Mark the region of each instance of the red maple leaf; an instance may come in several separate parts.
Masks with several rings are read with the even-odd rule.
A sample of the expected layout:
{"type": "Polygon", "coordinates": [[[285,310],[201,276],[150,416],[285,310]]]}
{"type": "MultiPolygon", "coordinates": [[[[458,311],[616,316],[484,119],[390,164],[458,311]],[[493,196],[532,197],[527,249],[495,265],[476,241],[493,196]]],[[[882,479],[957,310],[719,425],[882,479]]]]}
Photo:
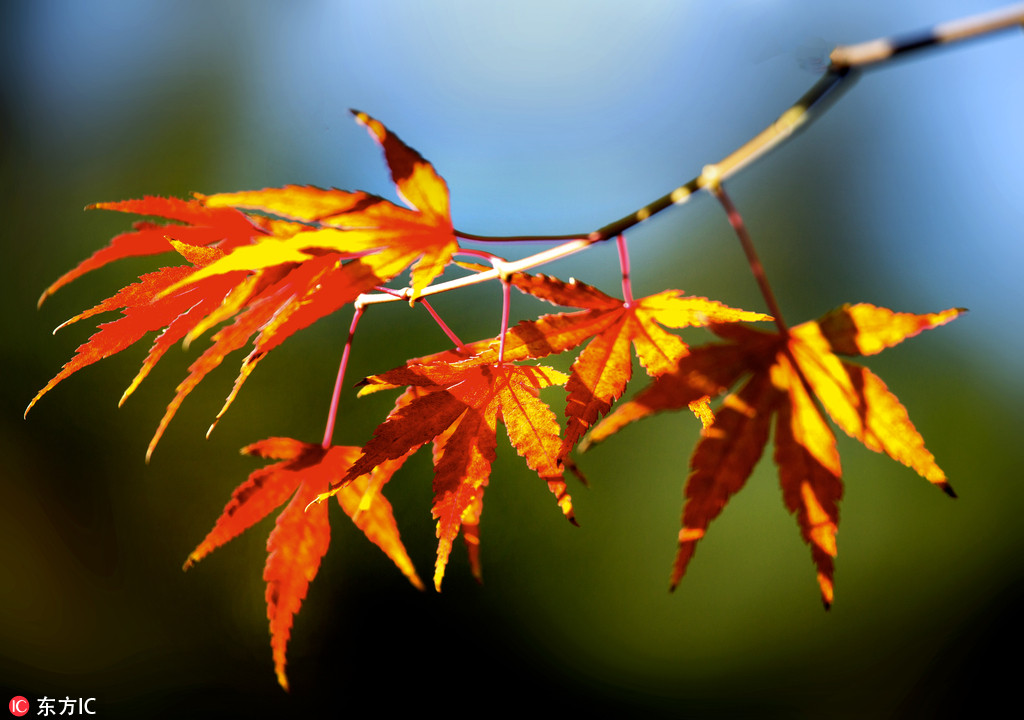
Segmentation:
{"type": "Polygon", "coordinates": [[[63,275],[46,289],[38,300],[40,305],[60,288],[86,273],[119,259],[148,256],[170,252],[169,238],[191,246],[200,247],[216,244],[223,249],[250,243],[254,235],[263,233],[245,213],[229,208],[209,208],[199,201],[149,196],[142,199],[92,204],[86,209],[104,209],[169,219],[181,224],[159,224],[147,221],[135,222],[133,231],[116,236],[104,247],[63,275]]]}
{"type": "Polygon", "coordinates": [[[445,361],[408,365],[373,377],[371,388],[409,386],[353,464],[341,484],[386,462],[398,460],[432,440],[435,473],[433,515],[437,522],[438,551],[433,584],[439,591],[454,539],[462,528],[470,553],[472,570],[479,579],[479,522],[484,492],[495,456],[497,423],[500,419],[514,448],[548,485],[564,515],[574,522],[571,498],[566,489],[563,464],[558,455],[562,440],[555,414],[538,396],[538,390],[565,382],[566,375],[546,367],[518,366],[502,363],[481,365],[472,360],[453,364],[445,361]]]}
{"type": "MultiPolygon", "coordinates": [[[[267,584],[266,599],[275,669],[279,683],[287,690],[288,685],[285,673],[286,651],[294,616],[298,611],[329,544],[330,534],[326,505],[315,501],[343,476],[360,453],[360,448],[337,446],[327,449],[288,438],[270,438],[245,447],[243,453],[281,461],[252,473],[235,491],[213,529],[189,556],[184,567],[189,568],[212,551],[251,527],[287,501],[287,506],[278,516],[267,543],[268,556],[263,575],[267,584]]],[[[390,505],[379,491],[398,467],[398,463],[383,463],[370,473],[353,478],[334,491],[343,510],[373,543],[378,545],[415,586],[422,589],[422,585],[400,539],[390,505]]]]}
{"type": "MultiPolygon", "coordinates": [[[[632,375],[631,345],[648,374],[657,377],[674,369],[678,361],[688,354],[688,346],[679,336],[665,331],[664,327],[676,329],[719,323],[770,320],[770,316],[736,309],[703,297],[685,296],[678,290],[668,290],[630,302],[609,296],[596,288],[573,279],[567,282],[548,276],[517,273],[509,279],[521,291],[557,305],[585,308],[582,312],[546,315],[536,320],[524,321],[509,330],[504,341],[503,356],[504,360],[527,360],[567,351],[589,342],[573,363],[566,387],[568,394],[566,410],[567,426],[559,457],[564,459],[586,432],[622,395],[632,375]]],[[[477,362],[495,362],[499,350],[496,341],[490,349],[476,357],[477,362]]]]}
{"type": "Polygon", "coordinates": [[[952,489],[902,405],[877,376],[863,366],[840,359],[837,354],[872,355],[924,330],[947,323],[964,311],[957,309],[922,315],[900,313],[866,304],[842,307],[818,320],[791,328],[786,336],[733,325],[713,325],[712,329],[729,342],[698,347],[680,361],[676,370],[661,376],[629,402],[620,405],[592,430],[587,444],[602,440],[627,424],[660,411],[678,409],[705,395],[720,396],[746,375],[747,379],[740,389],[726,396],[692,455],[677,555],[671,581],[673,589],[680,581],[700,539],[734,493],[743,487],[767,444],[771,421],[775,417],[775,454],[786,507],[796,515],[804,540],[810,545],[823,601],[828,607],[833,599],[833,559],[836,554],[837,504],[842,495],[841,468],[834,438],[814,400],[815,396],[838,427],[870,449],[888,454],[952,495],[952,489]]]}

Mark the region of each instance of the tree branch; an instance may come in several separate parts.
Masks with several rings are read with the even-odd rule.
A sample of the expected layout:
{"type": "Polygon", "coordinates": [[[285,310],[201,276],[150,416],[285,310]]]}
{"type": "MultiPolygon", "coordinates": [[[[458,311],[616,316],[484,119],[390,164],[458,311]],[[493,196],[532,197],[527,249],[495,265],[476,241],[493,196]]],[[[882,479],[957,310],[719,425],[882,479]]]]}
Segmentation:
{"type": "MultiPolygon", "coordinates": [[[[825,73],[811,88],[764,130],[719,162],[706,165],[700,175],[632,213],[591,232],[566,235],[498,236],[477,235],[456,230],[455,235],[464,239],[481,242],[504,242],[569,241],[550,249],[504,266],[506,272],[525,270],[574,254],[593,244],[615,237],[670,207],[684,204],[700,190],[716,187],[786,141],[826,111],[859,77],[861,68],[876,67],[893,59],[924,48],[963,41],[1019,26],[1024,27],[1024,2],[998,10],[940,24],[928,30],[893,38],[885,38],[835,48],[830,55],[830,64],[825,73]]],[[[500,272],[495,269],[428,287],[421,294],[431,295],[500,278],[500,272]]],[[[357,305],[395,301],[399,297],[373,294],[360,296],[357,305]]]]}

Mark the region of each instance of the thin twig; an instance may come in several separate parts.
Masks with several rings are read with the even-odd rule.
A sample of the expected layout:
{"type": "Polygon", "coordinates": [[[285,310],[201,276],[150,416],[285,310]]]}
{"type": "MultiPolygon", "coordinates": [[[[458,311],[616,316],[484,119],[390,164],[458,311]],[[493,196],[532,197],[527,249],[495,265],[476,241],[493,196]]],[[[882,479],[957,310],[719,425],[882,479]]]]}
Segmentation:
{"type": "Polygon", "coordinates": [[[458,237],[472,241],[485,242],[498,242],[505,243],[557,241],[561,242],[578,238],[585,234],[580,233],[560,235],[530,235],[508,236],[494,236],[478,235],[464,232],[456,229],[453,233],[458,237]]]}
{"type": "MultiPolygon", "coordinates": [[[[856,68],[881,64],[898,56],[928,47],[958,42],[1024,25],[1024,2],[1002,9],[940,24],[928,30],[895,38],[884,38],[853,45],[837,47],[830,55],[831,64],[821,79],[771,125],[730,155],[713,165],[719,168],[718,181],[724,181],[782,143],[825,111],[840,95],[851,87],[857,76],[856,68]]],[[[707,179],[702,174],[633,213],[588,234],[576,234],[571,237],[587,237],[595,241],[610,239],[671,206],[685,203],[699,190],[707,186],[707,179]]],[[[460,237],[481,241],[500,240],[508,241],[557,239],[561,236],[529,236],[505,238],[469,234],[458,231],[460,237]]]]}
{"type": "MultiPolygon", "coordinates": [[[[585,238],[573,240],[516,261],[502,263],[501,269],[494,268],[424,288],[420,296],[428,296],[499,279],[503,273],[509,274],[527,270],[578,253],[596,242],[585,238]]],[[[364,294],[357,297],[356,304],[363,305],[385,303],[407,298],[407,293],[403,293],[399,298],[388,294],[364,294]]]]}
{"type": "MultiPolygon", "coordinates": [[[[614,237],[672,206],[684,204],[700,190],[725,181],[782,144],[825,112],[859,77],[861,67],[878,66],[894,58],[927,47],[964,41],[1024,24],[1024,4],[1016,4],[1003,9],[937,25],[933,29],[899,38],[884,38],[854,45],[836,47],[830,57],[831,64],[822,77],[802,96],[763,131],[720,161],[706,166],[701,174],[635,212],[589,233],[576,233],[568,235],[502,236],[477,235],[456,230],[456,237],[480,242],[504,242],[569,241],[506,266],[512,271],[529,269],[573,254],[591,245],[614,237]]],[[[443,292],[499,278],[499,272],[492,270],[424,288],[422,296],[443,292]]],[[[365,304],[393,301],[388,296],[364,295],[359,299],[365,304]]]]}
{"type": "Polygon", "coordinates": [[[962,41],[1024,25],[1024,2],[989,12],[937,25],[928,30],[890,38],[879,39],[857,44],[837,47],[830,53],[831,69],[847,67],[875,65],[889,60],[897,56],[939,45],[962,41]]]}

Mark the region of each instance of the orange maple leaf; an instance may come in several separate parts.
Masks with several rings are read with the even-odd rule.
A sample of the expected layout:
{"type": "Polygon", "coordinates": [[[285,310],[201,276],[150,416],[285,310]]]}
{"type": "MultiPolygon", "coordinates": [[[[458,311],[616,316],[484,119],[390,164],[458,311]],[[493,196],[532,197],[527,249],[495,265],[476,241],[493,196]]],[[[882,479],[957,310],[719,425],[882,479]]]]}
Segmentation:
{"type": "MultiPolygon", "coordinates": [[[[167,250],[176,249],[195,266],[167,267],[141,277],[138,283],[125,287],[114,295],[62,324],[58,329],[101,313],[121,309],[122,318],[99,326],[99,331],[77,349],[76,354],[48,384],[38,392],[26,409],[26,414],[41,397],[61,381],[84,367],[129,347],[149,332],[161,328],[166,328],[153,346],[140,372],[123,398],[122,402],[146,375],[171,344],[185,337],[202,321],[204,314],[215,312],[240,279],[238,273],[207,279],[182,292],[167,295],[166,290],[194,271],[194,267],[202,267],[220,256],[221,251],[211,247],[198,247],[163,238],[167,250]]],[[[62,285],[63,279],[50,287],[62,285]]]]}
{"type": "Polygon", "coordinates": [[[838,520],[837,504],[842,495],[841,468],[835,440],[812,397],[816,398],[839,427],[872,450],[884,452],[952,495],[953,491],[900,402],[877,376],[863,366],[840,359],[837,354],[872,355],[924,330],[947,323],[963,312],[962,308],[921,315],[895,312],[867,304],[843,306],[820,319],[791,328],[786,336],[733,325],[713,325],[712,330],[730,342],[697,347],[679,362],[677,369],[660,377],[630,401],[619,406],[592,430],[587,444],[602,440],[627,424],[662,410],[678,409],[705,395],[720,396],[745,375],[750,375],[741,389],[726,396],[692,455],[677,554],[671,580],[673,589],[683,576],[697,544],[733,494],[745,484],[767,443],[772,415],[775,419],[775,457],[786,507],[796,515],[804,540],[810,545],[823,601],[828,608],[833,599],[833,578],[838,520]]]}
{"type": "MultiPolygon", "coordinates": [[[[558,458],[564,459],[588,430],[622,395],[632,375],[631,344],[649,376],[657,377],[674,369],[678,361],[688,354],[688,345],[677,335],[667,332],[663,327],[678,329],[718,323],[771,320],[771,316],[736,309],[704,297],[684,296],[680,290],[668,290],[630,302],[609,296],[598,289],[574,279],[567,282],[548,276],[517,273],[509,279],[521,291],[557,305],[585,308],[583,312],[553,314],[520,323],[509,330],[504,340],[504,360],[527,360],[567,351],[589,341],[572,365],[566,388],[568,392],[566,411],[567,427],[558,458]]],[[[498,346],[495,342],[489,351],[480,354],[476,362],[492,362],[497,358],[498,346]]]]}
{"type": "MultiPolygon", "coordinates": [[[[268,556],[263,576],[267,584],[266,596],[275,669],[280,686],[289,689],[285,672],[287,646],[293,620],[328,548],[330,536],[326,505],[314,501],[345,475],[361,450],[355,447],[335,446],[328,449],[288,438],[270,438],[245,447],[243,453],[282,461],[254,472],[235,491],[214,527],[186,560],[185,569],[261,520],[291,498],[287,506],[278,516],[267,543],[268,556]]],[[[417,588],[422,586],[399,536],[390,505],[379,490],[397,468],[399,463],[383,463],[370,473],[353,478],[334,491],[343,510],[373,543],[378,545],[417,588]]]]}
{"type": "Polygon", "coordinates": [[[447,185],[431,165],[378,121],[361,112],[351,111],[381,145],[399,194],[410,208],[400,207],[382,198],[365,193],[293,185],[256,191],[201,196],[205,205],[212,208],[229,207],[264,213],[302,223],[306,226],[288,238],[247,247],[203,270],[196,278],[243,268],[250,270],[305,259],[325,251],[356,255],[378,278],[377,284],[388,281],[413,264],[410,300],[414,300],[447,266],[458,246],[451,223],[447,185]]]}
{"type": "Polygon", "coordinates": [[[504,364],[479,365],[472,360],[461,363],[438,362],[408,365],[373,377],[371,388],[409,386],[385,421],[375,430],[373,438],[364,446],[362,456],[353,463],[341,485],[385,462],[398,460],[432,440],[435,473],[433,515],[437,522],[438,549],[433,583],[439,591],[453,542],[462,528],[469,549],[472,570],[479,579],[479,523],[483,496],[495,456],[497,421],[502,421],[513,447],[548,485],[564,515],[575,523],[572,502],[566,487],[563,464],[558,455],[561,442],[560,431],[554,412],[537,396],[540,389],[564,383],[568,376],[550,368],[504,364]]]}
{"type": "Polygon", "coordinates": [[[148,333],[161,330],[142,367],[121,398],[122,404],[145,378],[170,346],[181,339],[187,344],[213,326],[234,318],[233,323],[214,334],[212,344],[190,367],[189,375],[179,386],[146,451],[148,459],[173,416],[191,390],[230,353],[243,347],[250,337],[257,335],[252,352],[246,357],[234,387],[218,417],[223,414],[260,359],[290,335],[327,313],[355,299],[375,279],[361,263],[340,263],[336,257],[320,256],[300,265],[268,269],[248,276],[243,270],[195,279],[198,272],[226,256],[219,247],[198,247],[171,239],[167,245],[193,264],[168,268],[143,276],[140,281],[68,321],[64,325],[110,310],[121,309],[122,318],[99,326],[100,330],[78,349],[74,358],[33,398],[25,412],[58,383],[84,367],[129,347],[148,333]]]}
{"type": "Polygon", "coordinates": [[[245,346],[254,335],[253,348],[243,362],[233,388],[217,418],[221,418],[261,359],[295,333],[356,299],[362,293],[398,275],[412,263],[412,299],[443,270],[457,247],[450,221],[447,186],[426,161],[375,120],[359,112],[357,118],[381,144],[400,194],[414,207],[410,210],[365,193],[292,186],[253,192],[203,196],[190,200],[154,198],[99,204],[93,207],[165,217],[183,224],[138,223],[134,232],[122,235],[47,288],[40,301],[71,280],[114,259],[175,250],[192,264],[154,272],[64,324],[120,308],[123,318],[103,325],[30,403],[26,412],[51,388],[81,368],[123,350],[151,331],[162,331],[121,401],[129,396],[171,345],[182,339],[187,344],[215,326],[231,321],[213,335],[213,343],[191,366],[159,424],[147,452],[148,458],[184,399],[229,354],[245,346]],[[271,217],[243,210],[271,213],[271,217]]]}

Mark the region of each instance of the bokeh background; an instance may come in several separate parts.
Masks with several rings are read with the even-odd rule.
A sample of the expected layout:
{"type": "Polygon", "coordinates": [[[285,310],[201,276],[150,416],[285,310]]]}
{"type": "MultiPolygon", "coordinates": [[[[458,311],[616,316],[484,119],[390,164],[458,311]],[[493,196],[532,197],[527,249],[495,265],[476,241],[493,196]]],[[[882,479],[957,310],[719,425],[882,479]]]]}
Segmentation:
{"type": "MultiPolygon", "coordinates": [[[[145,444],[197,349],[169,354],[123,409],[115,405],[146,351],[141,345],[66,380],[22,420],[25,405],[92,331],[83,324],[51,336],[50,329],[156,265],[130,260],[77,281],[36,310],[40,290],[129,224],[131,217],[80,209],[95,201],[309,183],[394,195],[379,150],[346,111],[354,107],[375,115],[434,163],[450,184],[455,225],[468,232],[496,234],[584,232],[624,215],[688,179],[762,129],[812,84],[830,47],[906,31],[999,5],[944,1],[829,3],[795,0],[699,2],[165,2],[38,0],[0,5],[3,331],[0,341],[0,689],[29,697],[92,697],[107,717],[420,710],[637,711],[647,716],[936,717],[1014,697],[1020,661],[1001,658],[1019,640],[1022,585],[1021,475],[1024,174],[1024,39],[1018,31],[919,56],[870,73],[811,129],[731,182],[787,316],[795,324],[849,300],[922,313],[962,305],[971,313],[869,361],[901,399],[961,497],[953,502],[909,470],[840,437],[846,479],[834,608],[823,613],[809,556],[766,460],[713,527],[677,593],[666,593],[688,456],[698,431],[686,413],[641,422],[579,459],[592,487],[572,487],[581,528],[565,523],[543,484],[503,445],[488,492],[483,527],[484,586],[474,583],[458,546],[441,594],[417,592],[337,511],[331,548],[296,623],[289,651],[290,695],[273,681],[261,576],[270,519],[183,574],[180,565],[215,520],[234,487],[259,465],[236,449],[271,434],[318,440],[349,315],[327,318],[270,355],[208,441],[202,435],[230,387],[240,357],[229,360],[190,396],[147,466],[145,444]]],[[[630,233],[637,294],[674,287],[753,310],[764,307],[719,207],[703,197],[630,233]]],[[[360,328],[351,371],[356,378],[446,346],[427,314],[396,305],[372,309],[360,328]]],[[[404,539],[425,578],[433,564],[429,455],[424,451],[388,486],[404,539]]],[[[498,286],[441,296],[435,305],[465,340],[495,334],[501,312],[498,286]]],[[[393,401],[383,394],[359,401],[347,394],[336,442],[361,445],[393,401]]],[[[619,286],[614,249],[607,246],[545,269],[614,290],[619,286]]],[[[540,309],[517,297],[517,318],[540,309]]]]}

